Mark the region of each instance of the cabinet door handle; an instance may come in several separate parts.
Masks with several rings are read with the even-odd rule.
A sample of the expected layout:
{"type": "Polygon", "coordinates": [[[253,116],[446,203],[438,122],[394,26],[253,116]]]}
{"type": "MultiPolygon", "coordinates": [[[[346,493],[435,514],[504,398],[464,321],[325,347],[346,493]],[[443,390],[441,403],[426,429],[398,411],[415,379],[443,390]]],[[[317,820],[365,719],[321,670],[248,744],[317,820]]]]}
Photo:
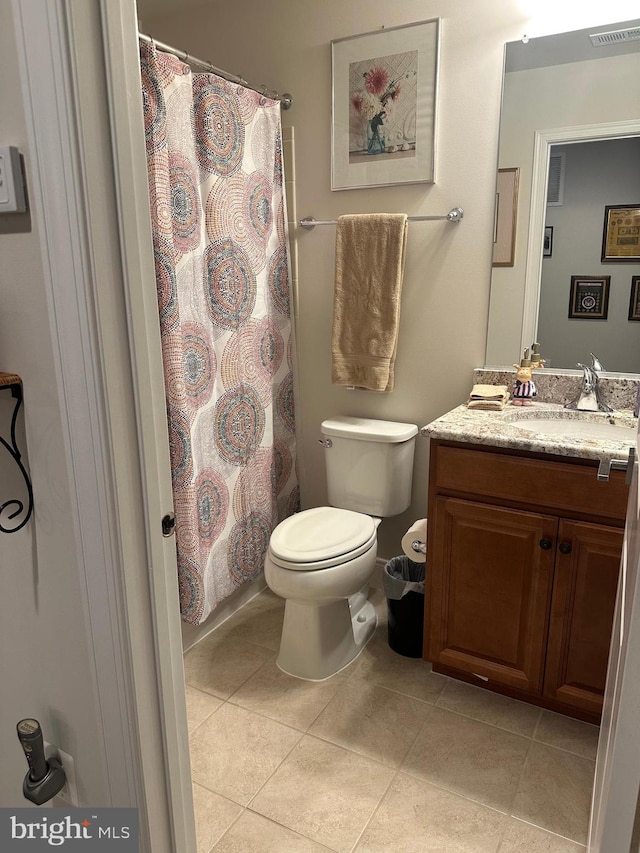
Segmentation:
{"type": "Polygon", "coordinates": [[[550,550],[552,547],[553,541],[549,538],[542,538],[539,542],[539,547],[544,550],[550,550]]]}
{"type": "Polygon", "coordinates": [[[571,543],[565,542],[564,542],[559,545],[559,550],[563,555],[567,555],[571,553],[572,549],[572,547],[571,543]]]}

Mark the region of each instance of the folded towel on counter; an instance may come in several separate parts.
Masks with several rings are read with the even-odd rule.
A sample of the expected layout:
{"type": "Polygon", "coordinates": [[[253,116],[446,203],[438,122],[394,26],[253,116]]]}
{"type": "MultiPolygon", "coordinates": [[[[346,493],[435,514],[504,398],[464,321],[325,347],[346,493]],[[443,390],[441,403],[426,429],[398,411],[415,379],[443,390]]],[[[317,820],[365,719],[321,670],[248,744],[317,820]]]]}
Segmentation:
{"type": "Polygon", "coordinates": [[[483,384],[477,384],[473,386],[470,395],[470,400],[474,400],[478,399],[485,400],[498,400],[503,398],[506,393],[508,393],[508,389],[506,385],[498,385],[498,386],[483,384]]]}
{"type": "Polygon", "coordinates": [[[489,410],[493,410],[498,411],[502,410],[508,401],[510,396],[507,386],[474,385],[467,403],[467,407],[472,409],[489,410]]]}
{"type": "Polygon", "coordinates": [[[334,305],[332,333],[332,383],[375,391],[392,391],[394,386],[394,370],[400,313],[400,302],[404,270],[407,223],[407,214],[340,215],[337,224],[336,241],[334,305]]]}

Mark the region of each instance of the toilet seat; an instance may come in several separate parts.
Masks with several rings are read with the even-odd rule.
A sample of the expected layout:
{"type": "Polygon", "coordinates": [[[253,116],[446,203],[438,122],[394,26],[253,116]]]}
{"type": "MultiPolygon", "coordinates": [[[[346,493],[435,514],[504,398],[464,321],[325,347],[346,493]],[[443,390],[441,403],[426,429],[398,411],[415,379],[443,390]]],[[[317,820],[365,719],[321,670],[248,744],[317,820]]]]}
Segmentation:
{"type": "Polygon", "coordinates": [[[375,544],[377,526],[373,518],[362,513],[331,507],[317,507],[296,514],[286,519],[277,526],[271,536],[269,550],[273,563],[284,568],[301,571],[310,571],[331,567],[355,558],[368,550],[375,544]]]}

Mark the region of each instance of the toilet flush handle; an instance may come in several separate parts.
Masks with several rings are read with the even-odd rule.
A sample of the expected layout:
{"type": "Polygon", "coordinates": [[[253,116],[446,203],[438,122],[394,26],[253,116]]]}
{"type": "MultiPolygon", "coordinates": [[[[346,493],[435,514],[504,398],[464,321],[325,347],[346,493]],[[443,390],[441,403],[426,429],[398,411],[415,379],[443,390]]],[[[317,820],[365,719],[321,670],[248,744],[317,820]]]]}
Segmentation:
{"type": "Polygon", "coordinates": [[[331,448],[333,443],[331,439],[327,438],[328,439],[320,439],[318,440],[320,444],[326,448],[331,448]]]}

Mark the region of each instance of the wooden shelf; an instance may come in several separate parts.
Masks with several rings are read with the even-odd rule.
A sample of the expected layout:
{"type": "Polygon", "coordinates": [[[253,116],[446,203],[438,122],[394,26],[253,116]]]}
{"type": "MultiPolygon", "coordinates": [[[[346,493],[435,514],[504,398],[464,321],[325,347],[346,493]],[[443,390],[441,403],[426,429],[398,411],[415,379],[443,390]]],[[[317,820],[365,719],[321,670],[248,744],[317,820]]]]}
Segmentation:
{"type": "Polygon", "coordinates": [[[10,373],[0,372],[0,387],[10,387],[16,385],[22,385],[22,380],[18,375],[10,373]]]}

